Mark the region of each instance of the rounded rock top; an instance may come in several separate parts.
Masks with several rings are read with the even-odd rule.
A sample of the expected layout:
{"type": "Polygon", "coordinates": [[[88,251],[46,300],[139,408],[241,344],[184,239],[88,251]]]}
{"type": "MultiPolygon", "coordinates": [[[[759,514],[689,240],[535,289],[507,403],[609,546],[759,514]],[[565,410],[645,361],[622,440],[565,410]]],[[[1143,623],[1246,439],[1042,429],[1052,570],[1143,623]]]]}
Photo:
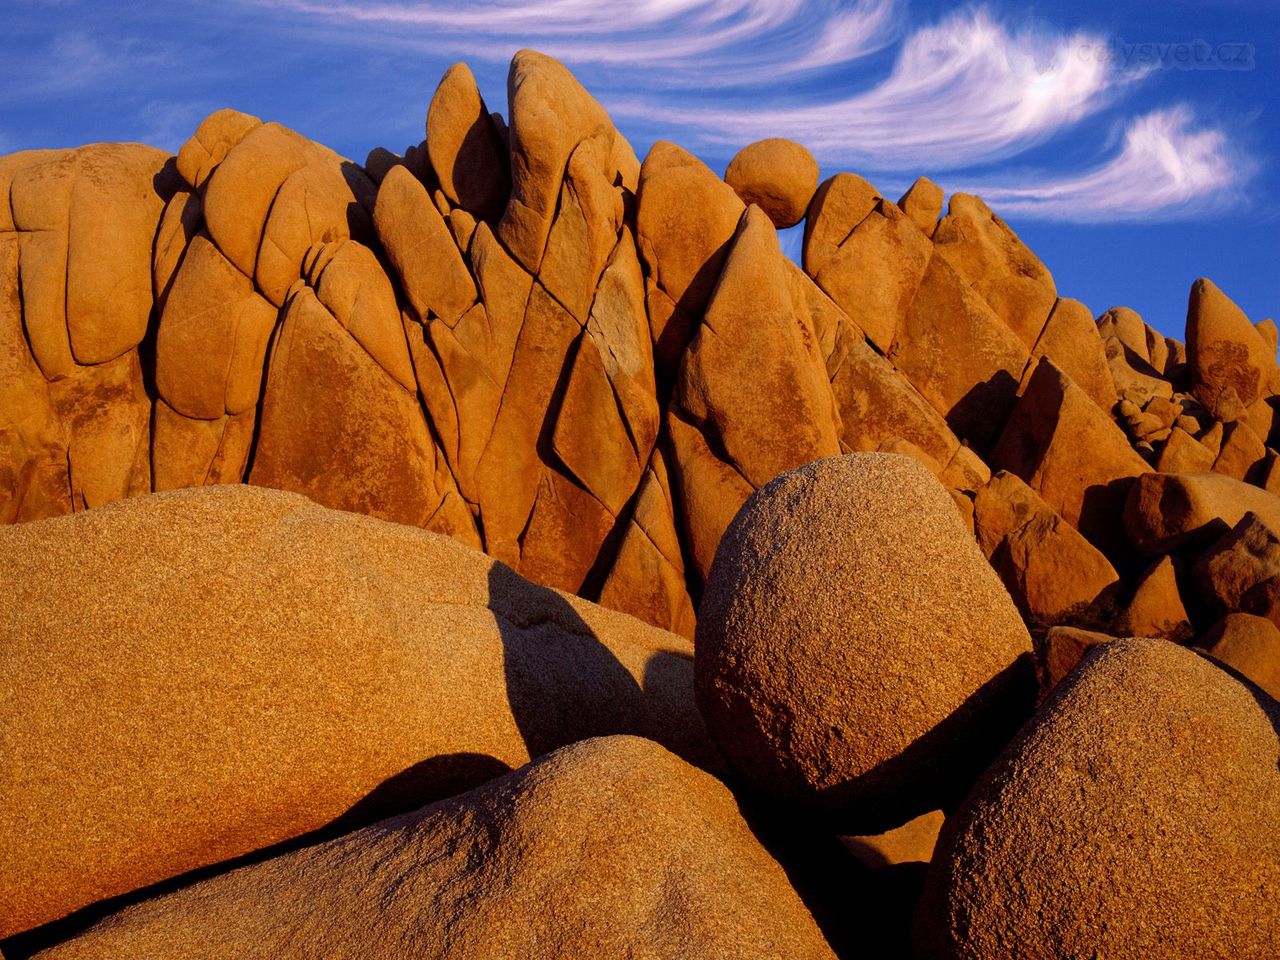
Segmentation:
{"type": "Polygon", "coordinates": [[[779,230],[795,226],[804,218],[809,204],[818,188],[819,166],[807,148],[793,141],[781,138],[770,138],[753,143],[744,148],[735,156],[726,169],[725,180],[745,203],[759,205],[779,230]]]}
{"type": "Polygon", "coordinates": [[[850,832],[881,830],[958,799],[1029,714],[1034,700],[1029,635],[1011,599],[963,525],[948,492],[926,468],[904,455],[857,453],[819,460],[782,475],[756,493],[739,512],[719,545],[702,604],[695,647],[695,686],[701,713],[730,763],[753,788],[777,801],[821,816],[850,832]]]}

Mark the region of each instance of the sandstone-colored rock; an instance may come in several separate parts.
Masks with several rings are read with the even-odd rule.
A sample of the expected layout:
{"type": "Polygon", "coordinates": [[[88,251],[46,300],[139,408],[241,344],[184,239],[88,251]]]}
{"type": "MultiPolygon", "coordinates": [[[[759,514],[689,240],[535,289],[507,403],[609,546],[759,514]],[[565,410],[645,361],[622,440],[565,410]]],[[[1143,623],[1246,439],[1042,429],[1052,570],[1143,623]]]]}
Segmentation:
{"type": "Polygon", "coordinates": [[[681,542],[676,526],[675,509],[665,457],[657,447],[637,492],[634,510],[620,541],[614,561],[600,592],[599,603],[630,614],[648,623],[659,625],[692,639],[696,621],[696,612],[689,594],[681,542]]]}
{"type": "Polygon", "coordinates": [[[529,273],[537,274],[543,257],[560,194],[563,175],[573,153],[584,141],[597,141],[605,158],[611,154],[615,132],[607,113],[558,61],[530,50],[520,50],[512,60],[508,77],[511,195],[496,234],[509,252],[529,273]]]}
{"type": "Polygon", "coordinates": [[[405,158],[383,147],[375,147],[369,153],[364,164],[365,171],[373,182],[380,185],[385,176],[393,167],[403,164],[405,158]]]}
{"type": "Polygon", "coordinates": [[[1052,626],[1042,637],[1035,638],[1035,659],[1041,702],[1080,663],[1087,653],[1095,647],[1112,642],[1118,638],[1108,633],[1068,626],[1052,626]]]}
{"type": "Polygon", "coordinates": [[[1120,583],[1117,573],[1104,556],[1014,474],[1001,470],[977,494],[974,504],[974,519],[978,542],[1026,621],[1038,627],[1094,617],[1113,602],[1120,583]]]}
{"type": "Polygon", "coordinates": [[[728,165],[724,178],[746,205],[755,204],[760,207],[778,229],[793,227],[802,220],[818,187],[819,169],[817,162],[806,148],[792,140],[772,138],[752,143],[738,152],[728,165]]]}
{"type": "MultiPolygon", "coordinates": [[[[794,314],[787,275],[775,230],[758,207],[746,209],[704,319],[681,364],[673,404],[704,437],[704,443],[754,490],[786,470],[840,452],[838,412],[811,334],[794,314]]],[[[709,572],[716,542],[694,544],[695,569],[703,579],[709,572]]],[[[684,469],[675,484],[688,515],[698,495],[688,489],[684,469]]],[[[677,434],[673,438],[677,459],[685,462],[694,456],[677,434]]],[[[741,500],[715,512],[726,520],[741,506],[741,500]]]]}
{"type": "Polygon", "coordinates": [[[1250,511],[1274,531],[1280,531],[1280,498],[1257,487],[1215,473],[1181,473],[1177,474],[1149,474],[1139,477],[1132,485],[1122,512],[1126,534],[1135,547],[1142,552],[1153,556],[1183,548],[1211,543],[1236,525],[1250,511]]]}
{"type": "Polygon", "coordinates": [[[691,648],[685,640],[527,582],[478,553],[429,533],[319,507],[296,495],[238,486],[188,490],[125,501],[104,510],[0,529],[0,658],[7,694],[0,706],[0,742],[7,760],[0,772],[0,937],[53,920],[79,907],[343,821],[372,820],[457,792],[567,743],[593,736],[629,732],[660,741],[697,763],[714,761],[692,698],[691,648]]]}
{"type": "Polygon", "coordinates": [[[408,358],[399,316],[385,276],[371,269],[372,256],[336,259],[322,247],[317,249],[307,282],[299,281],[286,304],[269,360],[251,483],[302,493],[324,505],[417,526],[424,526],[441,504],[445,492],[436,488],[436,450],[412,383],[403,383],[408,358]],[[394,372],[383,367],[361,340],[361,330],[365,339],[392,343],[400,337],[394,372]],[[351,300],[347,294],[362,283],[384,292],[351,300]]]}
{"type": "Polygon", "coordinates": [[[1211,470],[1216,460],[1215,454],[1180,426],[1174,426],[1171,431],[1156,463],[1156,469],[1162,473],[1207,472],[1211,470]]]}
{"type": "Polygon", "coordinates": [[[71,376],[78,365],[95,365],[116,359],[138,344],[147,330],[153,303],[151,257],[157,227],[168,197],[156,187],[170,155],[138,144],[96,144],[76,149],[14,155],[6,200],[21,246],[19,266],[24,326],[32,354],[48,380],[71,376]]]}
{"type": "Polygon", "coordinates": [[[590,310],[599,278],[619,239],[625,208],[623,197],[611,180],[610,157],[601,141],[594,139],[580,143],[569,158],[545,252],[539,265],[538,279],[548,292],[560,302],[579,323],[584,323],[590,310]]]}
{"type": "Polygon", "coordinates": [[[224,415],[207,420],[188,417],[175,410],[162,398],[157,398],[153,411],[151,449],[153,491],[165,491],[197,486],[241,483],[247,479],[246,473],[255,435],[256,410],[251,409],[235,415],[224,415]]]}
{"type": "Polygon", "coordinates": [[[22,313],[18,277],[19,240],[12,237],[0,239],[0,524],[40,519],[69,512],[72,506],[66,436],[54,408],[49,386],[30,353],[22,330],[22,313]]]}
{"type": "Polygon", "coordinates": [[[517,567],[520,562],[522,534],[528,526],[545,472],[538,446],[569,354],[582,331],[578,323],[540,284],[534,283],[516,344],[498,415],[476,468],[476,489],[484,524],[486,551],[517,567]]]}
{"type": "Polygon", "coordinates": [[[643,275],[629,230],[614,249],[596,291],[587,325],[570,363],[565,391],[551,438],[552,447],[570,473],[603,504],[613,517],[619,517],[637,488],[658,437],[660,421],[651,344],[644,303],[643,275]]]}
{"type": "MultiPolygon", "coordinates": [[[[1102,337],[1115,337],[1139,359],[1157,373],[1163,372],[1163,365],[1155,363],[1151,353],[1152,343],[1148,335],[1149,328],[1140,315],[1129,307],[1119,306],[1111,308],[1096,320],[1097,328],[1102,337]]],[[[1168,349],[1162,345],[1166,354],[1168,349]]]]}
{"type": "Polygon", "coordinates": [[[879,450],[886,440],[898,436],[916,445],[940,463],[950,463],[962,447],[943,417],[894,366],[860,338],[850,338],[846,351],[831,375],[831,386],[841,418],[841,440],[851,451],[872,452],[879,450]]]}
{"type": "Polygon", "coordinates": [[[257,404],[262,384],[264,363],[269,340],[277,322],[277,309],[256,292],[252,281],[224,256],[206,235],[194,236],[174,277],[160,320],[156,344],[156,384],[161,397],[176,412],[193,419],[210,420],[244,412],[257,404]]]}
{"type": "Polygon", "coordinates": [[[1261,396],[1274,392],[1269,388],[1276,371],[1276,355],[1238,306],[1209,280],[1201,278],[1194,283],[1190,293],[1187,320],[1187,350],[1192,393],[1211,411],[1215,411],[1224,391],[1231,389],[1246,407],[1261,396]]]}
{"type": "Polygon", "coordinates": [[[1240,480],[1255,482],[1261,479],[1267,455],[1267,449],[1262,439],[1243,420],[1226,425],[1220,450],[1211,470],[1240,480]]]}
{"type": "Polygon", "coordinates": [[[1058,298],[1032,351],[1033,360],[1043,356],[1048,358],[1108,414],[1116,404],[1118,396],[1110,371],[1106,351],[1088,308],[1078,300],[1058,298]]]}
{"type": "Polygon", "coordinates": [[[1280,834],[1272,828],[1280,814],[1280,769],[1276,766],[1278,710],[1200,655],[1161,640],[1119,640],[1092,654],[1031,721],[944,828],[916,920],[916,953],[922,958],[980,958],[984,960],[1103,956],[1117,960],[1177,960],[1185,957],[1266,959],[1280,947],[1280,834]]]}
{"type": "Polygon", "coordinates": [[[1035,345],[1057,299],[1055,286],[1049,271],[1004,222],[978,197],[963,192],[951,195],[946,215],[938,224],[933,234],[934,248],[990,306],[991,310],[1019,337],[1028,351],[1035,345]]]}
{"type": "Polygon", "coordinates": [[[815,278],[835,254],[843,242],[883,198],[871,184],[859,176],[849,173],[839,173],[823,182],[811,201],[806,220],[803,242],[803,261],[805,272],[815,278]]]}
{"type": "Polygon", "coordinates": [[[67,943],[39,955],[44,960],[84,960],[124,955],[153,960],[171,957],[173,943],[197,944],[204,956],[277,956],[320,947],[329,955],[351,952],[370,958],[399,958],[447,951],[457,956],[493,956],[496,949],[526,958],[645,955],[653,958],[788,957],[830,960],[835,956],[783,871],[756,839],[727,788],[652,742],[634,737],[607,737],[573,744],[467,794],[345,836],[227,874],[127,910],[67,943]]]}
{"type": "Polygon", "coordinates": [[[1263,581],[1280,575],[1280,537],[1258,516],[1250,512],[1245,514],[1233,528],[1205,551],[1195,563],[1194,574],[1202,596],[1217,614],[1241,610],[1241,601],[1247,592],[1263,581]]]}
{"type": "Polygon", "coordinates": [[[925,236],[932,238],[944,206],[944,194],[943,189],[926,177],[920,176],[899,200],[897,205],[906,214],[925,236]]]}
{"type": "Polygon", "coordinates": [[[282,307],[290,288],[304,273],[307,254],[317,243],[329,243],[349,238],[366,245],[376,242],[371,218],[378,189],[361,168],[308,141],[308,163],[287,177],[277,190],[265,223],[254,272],[255,285],[271,303],[282,307]]]}
{"type": "Polygon", "coordinates": [[[486,221],[495,221],[502,214],[510,188],[510,170],[506,146],[494,125],[471,71],[465,63],[456,63],[446,71],[432,98],[426,121],[426,146],[432,166],[442,189],[451,203],[486,221]]]}
{"type": "Polygon", "coordinates": [[[148,492],[151,488],[149,438],[152,404],[147,392],[138,350],[131,350],[110,362],[77,369],[74,375],[49,384],[56,415],[66,428],[68,440],[66,455],[70,473],[72,510],[94,508],[115,500],[148,492]]]}
{"type": "Polygon", "coordinates": [[[194,134],[182,147],[177,157],[177,169],[192,191],[201,189],[214,170],[232,149],[251,132],[263,124],[259,118],[231,109],[221,109],[209,115],[198,127],[194,134]]]}
{"type": "Polygon", "coordinates": [[[948,257],[935,255],[930,259],[921,284],[899,329],[888,358],[946,418],[950,428],[963,440],[971,441],[981,452],[990,447],[1014,404],[1017,387],[1029,357],[1028,348],[989,306],[970,283],[950,265],[948,257]]]}
{"type": "Polygon", "coordinates": [[[932,253],[928,239],[900,209],[886,200],[881,200],[852,231],[815,277],[816,282],[865,334],[881,353],[888,353],[924,278],[932,253]]]}
{"type": "Polygon", "coordinates": [[[844,844],[856,858],[868,867],[876,868],[905,863],[928,863],[931,859],[945,816],[942,810],[936,810],[921,815],[896,828],[877,835],[846,837],[842,838],[844,844]]]}
{"type": "Polygon", "coordinates": [[[1268,619],[1244,613],[1231,613],[1221,619],[1206,634],[1200,642],[1209,654],[1262,688],[1273,699],[1280,701],[1280,629],[1268,619]]]}
{"type": "Polygon", "coordinates": [[[1104,336],[1103,341],[1110,373],[1117,393],[1143,407],[1154,397],[1170,398],[1173,393],[1173,385],[1161,376],[1148,362],[1135,353],[1115,336],[1104,336]]]}
{"type": "Polygon", "coordinates": [[[1100,408],[1046,358],[1040,358],[989,459],[993,468],[1008,470],[1022,478],[1048,504],[1113,561],[1123,551],[1123,534],[1119,522],[1132,479],[1150,470],[1129,445],[1124,435],[1100,408]]]}
{"type": "Polygon", "coordinates": [[[199,193],[181,189],[174,193],[166,205],[157,229],[152,257],[152,280],[156,313],[162,313],[173,281],[191,242],[201,232],[203,225],[203,208],[199,193]]]}
{"type": "Polygon", "coordinates": [[[289,176],[306,166],[310,157],[306,138],[276,123],[264,123],[253,128],[231,147],[204,184],[204,214],[209,233],[223,254],[246,276],[253,276],[264,229],[278,191],[289,176]]]}
{"type": "Polygon", "coordinates": [[[397,167],[388,172],[379,188],[374,213],[374,224],[378,237],[419,321],[424,323],[432,316],[440,317],[451,327],[477,301],[476,283],[466,266],[442,218],[431,202],[426,190],[406,167],[397,167]]]}
{"type": "Polygon", "coordinates": [[[1131,637],[1162,638],[1179,642],[1188,642],[1194,634],[1183,600],[1177,578],[1177,571],[1172,559],[1166,555],[1154,563],[1139,577],[1132,597],[1120,618],[1120,630],[1131,637]]]}
{"type": "Polygon", "coordinates": [[[726,255],[743,214],[743,205],[732,189],[703,162],[674,144],[658,141],[649,152],[641,169],[637,199],[636,243],[646,269],[648,313],[660,377],[672,377],[684,351],[693,336],[722,269],[726,255]],[[689,223],[698,223],[698,229],[689,229],[689,223]]]}
{"type": "Polygon", "coordinates": [[[695,668],[698,703],[713,735],[739,776],[774,802],[821,816],[846,833],[871,833],[951,802],[1031,708],[1031,642],[1012,602],[964,528],[946,491],[923,466],[910,458],[879,454],[853,454],[823,460],[785,474],[758,492],[734,520],[719,549],[699,615],[695,668]]]}

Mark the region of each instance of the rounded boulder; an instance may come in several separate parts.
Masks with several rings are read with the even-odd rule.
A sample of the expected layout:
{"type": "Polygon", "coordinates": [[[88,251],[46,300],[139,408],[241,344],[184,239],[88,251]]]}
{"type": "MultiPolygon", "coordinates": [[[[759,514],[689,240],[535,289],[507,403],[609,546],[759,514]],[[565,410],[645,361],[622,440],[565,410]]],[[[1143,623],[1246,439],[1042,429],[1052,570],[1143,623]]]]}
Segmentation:
{"type": "Polygon", "coordinates": [[[756,493],[738,513],[719,546],[702,602],[695,646],[695,689],[702,716],[731,765],[752,788],[779,803],[820,816],[843,833],[872,833],[898,825],[918,814],[955,804],[1030,713],[1035,696],[1030,637],[1011,599],[964,526],[946,489],[917,461],[897,455],[859,453],[821,460],[782,475],[756,493]]]}
{"type": "Polygon", "coordinates": [[[944,827],[916,917],[916,956],[922,960],[1047,960],[1065,957],[1105,957],[1109,960],[1174,960],[1180,958],[1259,960],[1280,956],[1280,774],[1280,712],[1274,702],[1209,659],[1165,640],[1126,639],[1098,646],[1060,686],[944,827]]]}
{"type": "Polygon", "coordinates": [[[759,205],[779,230],[795,226],[803,219],[818,186],[819,168],[811,153],[803,146],[788,139],[772,138],[754,143],[742,149],[731,161],[725,173],[725,180],[745,203],[759,205]]]}

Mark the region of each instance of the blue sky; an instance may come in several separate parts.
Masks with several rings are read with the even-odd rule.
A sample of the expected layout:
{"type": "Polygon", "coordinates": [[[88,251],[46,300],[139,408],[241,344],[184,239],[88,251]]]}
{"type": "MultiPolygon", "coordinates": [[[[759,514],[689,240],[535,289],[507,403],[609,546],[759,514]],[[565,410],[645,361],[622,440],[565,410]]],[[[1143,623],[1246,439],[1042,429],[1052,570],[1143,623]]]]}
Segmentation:
{"type": "Polygon", "coordinates": [[[824,172],[858,171],[893,197],[922,172],[947,189],[980,192],[1053,270],[1061,294],[1080,298],[1097,314],[1115,304],[1129,304],[1166,333],[1181,336],[1189,285],[1200,274],[1213,278],[1257,321],[1280,310],[1278,59],[1280,23],[1273,0],[1081,0],[1070,5],[991,2],[961,5],[901,0],[491,0],[467,4],[413,0],[174,0],[161,4],[104,0],[0,0],[0,59],[7,65],[0,95],[0,152],[110,140],[140,140],[175,151],[207,113],[226,105],[285,123],[359,161],[378,144],[397,150],[422,138],[427,103],[443,71],[459,58],[471,64],[491,109],[505,111],[505,71],[511,53],[525,45],[561,57],[606,107],[642,157],[655,139],[675,139],[721,171],[738,147],[766,135],[792,136],[814,149],[824,172]]]}

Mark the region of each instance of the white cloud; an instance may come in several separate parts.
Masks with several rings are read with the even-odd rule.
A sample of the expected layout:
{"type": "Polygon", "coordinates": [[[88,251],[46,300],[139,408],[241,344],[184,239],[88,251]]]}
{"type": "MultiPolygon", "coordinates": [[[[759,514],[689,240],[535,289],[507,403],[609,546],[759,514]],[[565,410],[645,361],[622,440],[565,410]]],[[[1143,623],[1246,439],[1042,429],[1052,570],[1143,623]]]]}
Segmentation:
{"type": "Polygon", "coordinates": [[[898,0],[630,0],[621,3],[608,0],[485,0],[470,3],[348,0],[242,0],[250,6],[352,29],[370,30],[395,43],[460,56],[505,60],[517,48],[529,46],[573,64],[596,64],[616,69],[643,68],[655,71],[646,77],[649,86],[686,82],[695,76],[702,85],[719,85],[757,82],[846,63],[885,47],[896,38],[900,20],[898,0]]]}
{"type": "Polygon", "coordinates": [[[879,170],[902,165],[953,168],[1012,155],[1036,144],[1109,103],[1115,90],[1135,77],[1117,72],[1095,58],[1079,56],[1081,49],[1100,41],[1088,36],[1011,30],[980,9],[957,14],[915,32],[905,41],[887,78],[869,89],[837,100],[782,107],[702,107],[691,109],[634,100],[609,104],[615,114],[683,125],[704,141],[738,145],[764,136],[787,136],[805,143],[821,159],[879,170]]]}
{"type": "Polygon", "coordinates": [[[1129,123],[1116,155],[1092,169],[1079,174],[1022,176],[1006,172],[997,179],[968,183],[964,190],[980,193],[997,212],[1037,218],[1083,222],[1168,219],[1204,213],[1238,203],[1255,165],[1220,128],[1196,128],[1193,113],[1184,106],[1153,112],[1129,123]]]}

